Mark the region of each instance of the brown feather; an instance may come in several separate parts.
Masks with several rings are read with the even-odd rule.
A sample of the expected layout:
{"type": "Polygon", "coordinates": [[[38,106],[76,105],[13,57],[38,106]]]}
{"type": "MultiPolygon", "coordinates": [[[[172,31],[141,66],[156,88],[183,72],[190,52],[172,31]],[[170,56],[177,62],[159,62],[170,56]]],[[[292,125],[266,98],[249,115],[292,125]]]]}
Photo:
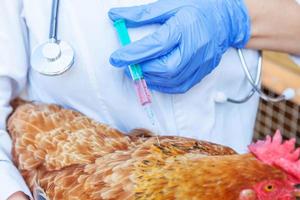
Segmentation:
{"type": "Polygon", "coordinates": [[[127,135],[106,125],[96,122],[77,112],[65,109],[55,105],[37,105],[30,103],[20,104],[8,121],[8,128],[13,140],[13,159],[32,190],[36,189],[36,183],[40,187],[39,191],[44,191],[50,199],[56,200],[81,199],[90,200],[94,199],[103,200],[138,200],[197,199],[201,200],[224,199],[233,200],[237,198],[240,190],[260,180],[272,178],[285,179],[285,175],[282,171],[262,163],[249,154],[243,155],[238,155],[230,148],[208,142],[181,137],[169,136],[157,136],[144,129],[134,130],[131,134],[127,135]]]}

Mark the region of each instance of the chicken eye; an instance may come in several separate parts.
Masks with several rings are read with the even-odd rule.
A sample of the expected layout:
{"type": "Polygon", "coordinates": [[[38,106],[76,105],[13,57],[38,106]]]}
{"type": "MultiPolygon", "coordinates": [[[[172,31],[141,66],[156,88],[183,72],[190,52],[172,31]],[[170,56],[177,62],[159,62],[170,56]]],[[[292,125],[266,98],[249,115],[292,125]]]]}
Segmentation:
{"type": "Polygon", "coordinates": [[[267,184],[269,185],[266,185],[264,189],[265,189],[266,192],[272,192],[275,188],[276,187],[272,184],[267,184]]]}

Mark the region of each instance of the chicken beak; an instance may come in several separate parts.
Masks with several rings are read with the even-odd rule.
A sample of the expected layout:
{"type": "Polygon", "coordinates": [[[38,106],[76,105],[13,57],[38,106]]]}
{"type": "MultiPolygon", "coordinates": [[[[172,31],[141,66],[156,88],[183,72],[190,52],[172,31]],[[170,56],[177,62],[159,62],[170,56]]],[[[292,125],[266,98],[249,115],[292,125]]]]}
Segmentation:
{"type": "Polygon", "coordinates": [[[296,197],[300,197],[300,189],[296,188],[293,192],[293,195],[296,197]]]}
{"type": "Polygon", "coordinates": [[[241,192],[238,200],[255,200],[257,199],[256,192],[254,190],[250,189],[246,189],[241,192]]]}

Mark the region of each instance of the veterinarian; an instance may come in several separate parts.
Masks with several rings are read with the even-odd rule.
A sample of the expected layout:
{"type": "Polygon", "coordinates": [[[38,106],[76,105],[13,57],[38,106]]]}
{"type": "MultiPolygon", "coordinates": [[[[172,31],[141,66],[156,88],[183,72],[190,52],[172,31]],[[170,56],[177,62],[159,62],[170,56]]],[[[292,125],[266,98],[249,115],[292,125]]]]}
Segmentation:
{"type": "Polygon", "coordinates": [[[293,0],[222,0],[138,0],[117,0],[101,1],[61,0],[58,7],[57,38],[66,43],[60,43],[70,54],[57,50],[58,41],[52,41],[55,49],[45,48],[41,51],[50,61],[60,56],[69,56],[65,66],[68,70],[54,76],[46,75],[33,68],[35,51],[39,45],[48,40],[51,14],[52,0],[0,0],[0,185],[0,200],[28,199],[31,195],[23,179],[11,160],[11,140],[6,131],[6,120],[12,109],[9,104],[12,99],[20,95],[29,100],[57,104],[79,111],[100,122],[107,123],[123,131],[127,131],[140,127],[147,128],[162,134],[178,135],[206,140],[230,146],[240,152],[246,151],[251,140],[259,97],[255,95],[244,104],[234,104],[226,101],[221,103],[216,100],[220,94],[236,98],[246,95],[251,88],[243,72],[235,48],[249,48],[243,52],[251,73],[256,75],[259,52],[249,49],[265,49],[281,51],[300,56],[300,6],[293,0]],[[157,122],[155,128],[151,125],[139,103],[133,88],[132,80],[128,77],[124,65],[140,63],[151,91],[153,111],[157,122]],[[126,20],[132,40],[137,42],[121,49],[112,21],[122,18],[126,20]]]}

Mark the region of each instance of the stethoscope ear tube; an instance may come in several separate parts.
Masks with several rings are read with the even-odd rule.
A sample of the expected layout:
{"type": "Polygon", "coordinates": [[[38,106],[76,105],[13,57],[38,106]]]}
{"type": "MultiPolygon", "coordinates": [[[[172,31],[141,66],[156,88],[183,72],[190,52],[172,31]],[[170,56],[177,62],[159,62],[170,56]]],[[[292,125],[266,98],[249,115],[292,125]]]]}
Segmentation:
{"type": "Polygon", "coordinates": [[[293,89],[289,88],[285,89],[283,93],[277,97],[272,97],[264,93],[260,88],[262,69],[262,51],[259,51],[259,57],[257,67],[257,72],[255,81],[254,81],[249,69],[245,60],[245,58],[241,49],[237,49],[237,51],[241,64],[243,70],[248,81],[252,87],[252,88],[248,95],[240,99],[227,98],[227,101],[231,103],[241,104],[247,102],[255,93],[255,92],[259,94],[260,98],[261,98],[266,101],[271,102],[279,102],[292,99],[295,95],[295,91],[293,89]]]}
{"type": "MultiPolygon", "coordinates": [[[[237,49],[237,50],[242,67],[245,74],[249,74],[251,79],[251,84],[252,82],[256,86],[260,85],[261,76],[262,68],[262,52],[260,51],[258,52],[259,54],[257,66],[257,70],[256,79],[254,82],[253,80],[246,63],[243,53],[241,49],[237,49]]],[[[256,91],[252,84],[252,88],[251,90],[248,94],[248,95],[240,99],[238,99],[228,98],[227,101],[231,103],[240,104],[247,102],[255,93],[256,91]]],[[[249,81],[248,77],[247,75],[247,78],[249,81]]]]}
{"type": "Polygon", "coordinates": [[[52,5],[51,13],[50,24],[49,35],[49,39],[54,39],[55,41],[53,42],[56,42],[57,38],[57,30],[58,14],[59,4],[59,0],[53,0],[52,5]]]}
{"type": "MultiPolygon", "coordinates": [[[[242,67],[245,74],[249,74],[251,79],[251,83],[253,83],[257,86],[260,85],[261,76],[262,68],[262,52],[260,51],[258,52],[259,54],[257,66],[257,70],[256,79],[257,80],[253,81],[252,77],[248,69],[243,53],[241,49],[237,49],[237,50],[242,67]]],[[[240,104],[247,102],[255,93],[256,91],[254,87],[252,85],[252,88],[248,95],[242,98],[238,99],[228,98],[227,101],[231,103],[240,104]]],[[[247,80],[250,82],[248,78],[247,76],[247,80]]]]}

